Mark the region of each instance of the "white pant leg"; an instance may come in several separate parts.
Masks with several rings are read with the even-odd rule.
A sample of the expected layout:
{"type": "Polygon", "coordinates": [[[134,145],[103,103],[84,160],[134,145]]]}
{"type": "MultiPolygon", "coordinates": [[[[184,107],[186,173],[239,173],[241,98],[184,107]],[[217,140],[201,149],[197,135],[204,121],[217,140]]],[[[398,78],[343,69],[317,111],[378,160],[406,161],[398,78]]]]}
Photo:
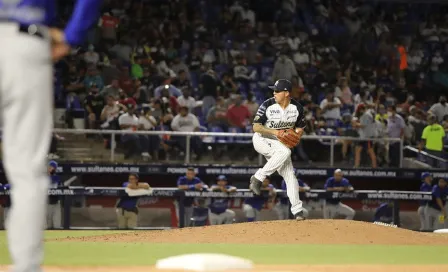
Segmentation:
{"type": "MultiPolygon", "coordinates": [[[[184,207],[184,227],[189,227],[191,224],[191,220],[193,213],[193,207],[184,207]]],[[[175,208],[176,212],[176,216],[178,220],[178,226],[180,226],[180,220],[181,220],[179,216],[179,205],[180,205],[178,201],[174,201],[175,208]]]]}
{"type": "Polygon", "coordinates": [[[417,211],[419,217],[420,223],[420,230],[423,231],[421,230],[426,230],[427,226],[426,227],[425,212],[425,206],[419,206],[418,210],[417,211]]]}
{"type": "Polygon", "coordinates": [[[53,224],[52,217],[53,217],[54,209],[53,205],[49,204],[47,204],[46,220],[45,229],[51,229],[53,228],[53,224]]]}
{"type": "MultiPolygon", "coordinates": [[[[281,166],[278,170],[278,172],[284,179],[286,183],[287,195],[291,204],[291,211],[293,215],[295,215],[303,210],[303,204],[299,197],[299,188],[298,181],[295,175],[290,155],[289,155],[281,166]]],[[[284,145],[280,143],[282,146],[284,145]]]]}
{"type": "Polygon", "coordinates": [[[6,224],[8,216],[9,210],[9,208],[5,207],[3,209],[3,217],[4,227],[6,230],[6,224]]]}
{"type": "Polygon", "coordinates": [[[438,222],[441,212],[427,205],[425,208],[425,220],[427,228],[427,230],[435,230],[439,228],[439,222],[438,222]]]}
{"type": "Polygon", "coordinates": [[[46,158],[49,150],[53,125],[53,71],[49,39],[40,38],[20,33],[16,24],[0,24],[0,34],[2,41],[0,45],[0,88],[3,118],[3,164],[7,178],[11,184],[11,200],[12,204],[7,223],[7,233],[9,249],[13,265],[12,272],[40,271],[40,265],[43,259],[43,233],[45,222],[48,189],[50,181],[47,172],[46,158]]]}
{"type": "Polygon", "coordinates": [[[47,221],[49,224],[48,226],[52,228],[61,228],[62,223],[61,220],[62,220],[61,207],[59,203],[55,204],[49,204],[48,207],[51,212],[52,213],[47,212],[47,214],[50,214],[50,216],[47,220],[47,221]]]}
{"type": "Polygon", "coordinates": [[[253,137],[253,144],[256,151],[261,154],[268,158],[269,158],[266,164],[255,173],[255,178],[262,181],[268,176],[272,175],[276,171],[284,164],[291,155],[291,150],[278,141],[262,137],[259,133],[255,133],[253,137]]]}
{"type": "Polygon", "coordinates": [[[223,213],[224,217],[223,223],[226,224],[232,224],[234,220],[236,215],[234,211],[229,209],[228,209],[223,213]]]}
{"type": "Polygon", "coordinates": [[[260,212],[251,206],[247,204],[244,204],[243,207],[243,211],[247,219],[248,218],[255,218],[255,221],[259,220],[258,219],[259,213],[260,212]]]}
{"type": "Polygon", "coordinates": [[[329,204],[325,203],[323,209],[323,215],[324,219],[332,219],[336,216],[337,212],[337,205],[329,204]]]}
{"type": "Polygon", "coordinates": [[[209,211],[209,221],[210,225],[221,225],[224,220],[224,213],[220,214],[216,214],[209,211]]]}
{"type": "Polygon", "coordinates": [[[340,202],[338,206],[337,204],[337,211],[336,209],[337,214],[345,215],[345,219],[351,220],[353,219],[355,215],[355,211],[350,207],[340,202]]]}

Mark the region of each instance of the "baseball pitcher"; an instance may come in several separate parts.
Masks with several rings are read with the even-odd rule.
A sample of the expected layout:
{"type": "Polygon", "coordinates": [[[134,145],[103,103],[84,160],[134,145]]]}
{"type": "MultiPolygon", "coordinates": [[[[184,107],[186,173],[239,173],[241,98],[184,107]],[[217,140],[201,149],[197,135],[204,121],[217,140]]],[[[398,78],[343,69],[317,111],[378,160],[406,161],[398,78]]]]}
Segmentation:
{"type": "MultiPolygon", "coordinates": [[[[289,204],[287,199],[285,198],[281,198],[277,203],[275,209],[277,213],[279,220],[285,220],[289,218],[289,204]]],[[[310,189],[309,185],[304,182],[300,179],[298,178],[299,189],[299,193],[300,199],[304,199],[305,195],[305,192],[309,191],[310,189]]],[[[307,209],[305,207],[301,207],[303,208],[303,214],[305,218],[308,218],[309,213],[307,209]]],[[[283,180],[281,185],[281,189],[285,191],[286,189],[287,191],[287,185],[285,181],[286,180],[283,180]]]]}
{"type": "MultiPolygon", "coordinates": [[[[339,215],[344,215],[346,219],[350,220],[354,218],[355,214],[354,210],[348,206],[344,204],[337,198],[333,198],[331,199],[327,199],[324,206],[323,210],[323,214],[325,219],[332,219],[339,215]]],[[[353,187],[346,178],[343,178],[343,174],[341,169],[336,169],[333,177],[328,178],[324,186],[325,190],[328,192],[351,192],[355,189],[353,187]]]]}
{"type": "Polygon", "coordinates": [[[53,126],[53,102],[53,62],[68,54],[71,46],[81,45],[89,29],[98,19],[101,0],[78,1],[65,30],[49,28],[55,18],[56,0],[0,0],[0,36],[2,41],[0,45],[0,89],[2,106],[3,134],[3,164],[7,178],[11,184],[11,208],[6,225],[9,250],[13,264],[12,271],[19,272],[41,271],[40,267],[43,257],[43,237],[49,180],[46,169],[46,158],[48,154],[53,126]]]}
{"type": "Polygon", "coordinates": [[[446,211],[445,206],[446,202],[446,198],[448,195],[447,179],[440,178],[437,184],[433,186],[432,191],[432,200],[428,202],[428,203],[425,209],[425,226],[428,228],[425,230],[435,230],[443,227],[444,223],[446,219],[446,211]]]}
{"type": "MultiPolygon", "coordinates": [[[[211,203],[209,206],[209,217],[210,225],[229,224],[233,223],[235,216],[235,212],[229,209],[228,210],[229,204],[229,198],[213,198],[211,203]]],[[[229,193],[236,192],[237,188],[233,186],[227,185],[227,178],[224,174],[217,177],[217,184],[210,187],[210,191],[219,192],[229,193]]]]}
{"type": "MultiPolygon", "coordinates": [[[[425,216],[426,207],[429,201],[421,200],[419,203],[418,213],[420,221],[421,227],[420,225],[420,230],[426,230],[429,228],[426,224],[426,214],[425,216]]],[[[431,192],[432,190],[432,176],[429,172],[425,172],[421,174],[422,185],[421,183],[420,190],[422,192],[431,192]]]]}
{"type": "Polygon", "coordinates": [[[261,191],[262,182],[266,177],[271,175],[276,171],[283,177],[287,185],[287,194],[291,204],[291,212],[297,220],[304,220],[303,207],[299,195],[299,186],[293,168],[291,157],[291,149],[298,145],[304,131],[305,123],[304,109],[300,103],[290,97],[290,92],[293,86],[289,80],[281,79],[276,81],[275,85],[270,87],[274,92],[274,97],[264,101],[257,111],[253,121],[253,131],[255,132],[253,138],[253,144],[256,151],[261,154],[267,159],[267,163],[252,176],[250,180],[250,189],[255,195],[260,195],[261,191]]]}

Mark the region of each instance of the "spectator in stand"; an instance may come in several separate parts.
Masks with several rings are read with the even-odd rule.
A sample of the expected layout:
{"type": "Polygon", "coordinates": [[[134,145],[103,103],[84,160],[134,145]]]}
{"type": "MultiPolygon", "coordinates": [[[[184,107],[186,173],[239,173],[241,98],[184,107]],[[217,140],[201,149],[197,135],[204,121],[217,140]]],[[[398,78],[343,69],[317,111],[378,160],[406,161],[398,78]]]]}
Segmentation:
{"type": "Polygon", "coordinates": [[[227,118],[230,126],[239,128],[243,130],[245,130],[246,127],[249,123],[250,118],[251,120],[251,115],[248,108],[243,104],[242,103],[242,96],[240,95],[236,95],[234,102],[235,103],[228,107],[227,114],[227,118]]]}
{"type": "Polygon", "coordinates": [[[174,114],[172,115],[176,115],[178,113],[179,109],[179,105],[176,97],[170,94],[169,90],[165,88],[162,91],[160,99],[165,105],[164,106],[170,109],[170,112],[174,114]]]}
{"type": "Polygon", "coordinates": [[[196,107],[196,100],[189,94],[191,94],[190,89],[186,88],[185,87],[182,91],[182,96],[180,96],[177,98],[177,102],[180,107],[187,107],[189,110],[189,112],[193,112],[196,107]]]}
{"type": "Polygon", "coordinates": [[[225,99],[222,97],[218,97],[216,101],[216,105],[211,108],[210,109],[207,115],[207,121],[208,125],[210,128],[215,127],[220,127],[223,131],[227,131],[228,125],[227,113],[227,109],[225,106],[225,99]]]}
{"type": "Polygon", "coordinates": [[[99,53],[95,52],[95,48],[94,45],[90,44],[89,43],[88,50],[88,51],[84,53],[84,58],[83,58],[86,63],[92,65],[97,65],[100,59],[99,53]]]}
{"type": "Polygon", "coordinates": [[[221,93],[224,98],[227,98],[232,95],[237,94],[238,90],[238,88],[236,84],[234,82],[231,74],[229,73],[224,73],[222,77],[222,81],[221,83],[222,89],[221,93]]]}
{"type": "MultiPolygon", "coordinates": [[[[152,113],[151,109],[148,104],[146,104],[142,106],[142,111],[139,117],[138,121],[141,126],[141,130],[148,131],[152,131],[156,130],[157,125],[157,121],[155,117],[151,115],[153,114],[152,113]]],[[[160,137],[157,135],[147,135],[148,141],[148,153],[156,160],[158,160],[159,156],[160,142],[160,137]]]]}
{"type": "Polygon", "coordinates": [[[220,92],[221,84],[219,78],[216,73],[213,69],[208,69],[207,72],[202,75],[201,76],[200,83],[199,87],[202,93],[203,99],[202,98],[203,104],[203,113],[204,115],[208,113],[209,109],[215,105],[216,103],[216,99],[219,95],[220,97],[220,92]]]}
{"type": "Polygon", "coordinates": [[[110,95],[106,97],[106,104],[103,108],[100,117],[100,119],[102,123],[101,128],[106,129],[119,129],[118,120],[119,115],[120,111],[126,111],[126,107],[118,103],[114,96],[110,95]]]}
{"type": "Polygon", "coordinates": [[[247,96],[247,98],[244,102],[243,105],[247,107],[250,113],[251,118],[251,120],[253,116],[254,117],[257,111],[259,106],[257,102],[256,101],[256,97],[255,97],[253,92],[249,92],[247,96]]]}
{"type": "MultiPolygon", "coordinates": [[[[437,123],[437,117],[434,115],[430,115],[428,118],[428,124],[423,131],[422,137],[421,138],[422,140],[419,145],[419,152],[425,147],[425,151],[430,154],[434,156],[439,158],[443,158],[444,139],[446,135],[444,130],[442,126],[437,123]]],[[[437,160],[431,158],[427,160],[429,160],[429,164],[434,167],[438,167],[439,164],[437,160]]]]}
{"type": "Polygon", "coordinates": [[[179,70],[178,73],[178,77],[173,81],[173,85],[182,90],[185,88],[192,89],[192,85],[188,74],[185,70],[179,70]]]}
{"type": "MultiPolygon", "coordinates": [[[[399,138],[404,139],[404,132],[406,124],[404,120],[401,116],[397,114],[396,107],[391,105],[388,109],[387,130],[389,138],[399,138]]],[[[395,167],[400,167],[400,153],[402,152],[400,149],[400,142],[389,142],[389,156],[390,166],[395,167]]]]}
{"type": "MultiPolygon", "coordinates": [[[[87,75],[85,77],[83,82],[84,84],[85,89],[89,92],[102,90],[104,88],[104,84],[102,79],[98,72],[97,68],[94,66],[90,66],[87,71],[87,75]]],[[[79,98],[83,98],[82,96],[79,98]]]]}
{"type": "MultiPolygon", "coordinates": [[[[128,134],[124,134],[120,136],[122,142],[125,146],[125,159],[129,158],[134,155],[140,153],[142,158],[147,161],[150,157],[148,150],[148,138],[144,135],[128,134]]],[[[135,114],[135,104],[130,103],[126,105],[127,109],[127,112],[121,115],[118,120],[119,126],[122,131],[136,131],[140,129],[143,129],[143,125],[139,124],[139,118],[135,114]]]]}
{"type": "Polygon", "coordinates": [[[86,97],[84,103],[86,109],[88,113],[88,127],[91,129],[96,129],[99,124],[98,123],[100,120],[101,113],[103,109],[105,104],[104,99],[104,97],[99,94],[99,89],[93,86],[90,88],[90,92],[86,97]]]}
{"type": "Polygon", "coordinates": [[[112,83],[112,81],[120,78],[121,72],[119,68],[119,62],[117,58],[112,58],[111,56],[110,61],[111,62],[107,65],[103,65],[101,73],[101,78],[102,76],[105,85],[108,85],[112,83]]]}
{"type": "MultiPolygon", "coordinates": [[[[359,137],[365,139],[372,138],[376,136],[376,126],[373,113],[369,110],[362,104],[360,104],[355,112],[357,117],[359,121],[355,122],[354,125],[358,130],[359,137]]],[[[377,163],[376,156],[373,147],[373,143],[369,139],[364,141],[358,141],[355,150],[355,163],[354,167],[359,167],[361,162],[361,156],[363,150],[367,150],[367,152],[371,160],[372,168],[377,168],[377,163]]]]}
{"type": "Polygon", "coordinates": [[[123,92],[119,85],[119,81],[117,79],[113,79],[115,80],[112,80],[111,84],[106,86],[101,90],[100,95],[106,97],[110,96],[114,98],[114,99],[118,99],[121,92],[123,92]]]}
{"type": "MultiPolygon", "coordinates": [[[[182,61],[181,61],[180,57],[176,57],[174,60],[173,64],[171,67],[171,68],[176,75],[180,78],[182,73],[185,74],[181,77],[184,78],[181,80],[189,80],[190,78],[190,74],[188,66],[182,61]]],[[[182,86],[177,85],[180,87],[182,86]]]]}
{"type": "Polygon", "coordinates": [[[163,90],[167,90],[170,96],[178,97],[182,95],[182,91],[175,86],[171,84],[171,78],[165,78],[164,82],[154,90],[154,97],[156,98],[160,98],[162,95],[163,90]]]}
{"type": "Polygon", "coordinates": [[[174,118],[173,114],[171,110],[171,109],[167,103],[163,103],[160,99],[158,99],[153,102],[152,113],[151,115],[155,118],[156,118],[158,125],[159,123],[162,127],[165,126],[170,127],[172,119],[174,118]]]}
{"type": "Polygon", "coordinates": [[[130,76],[128,67],[122,67],[121,70],[121,74],[119,80],[119,85],[122,90],[129,96],[133,95],[132,94],[133,90],[134,87],[132,78],[130,76]]]}
{"type": "Polygon", "coordinates": [[[149,101],[147,94],[141,84],[141,82],[139,79],[135,79],[134,82],[134,91],[132,94],[132,96],[138,105],[140,105],[148,103],[149,101]]]}
{"type": "Polygon", "coordinates": [[[122,38],[119,43],[113,46],[109,51],[117,56],[118,59],[127,63],[130,63],[132,52],[133,51],[132,48],[124,38],[122,38]]]}
{"type": "Polygon", "coordinates": [[[326,98],[322,100],[320,104],[320,108],[322,111],[322,116],[326,119],[330,119],[337,120],[341,119],[341,114],[340,110],[342,106],[342,104],[338,97],[334,97],[334,92],[330,90],[331,91],[327,91],[326,98]]]}
{"type": "Polygon", "coordinates": [[[335,87],[335,96],[340,99],[340,100],[343,104],[345,106],[352,111],[353,106],[353,102],[352,93],[350,88],[348,84],[348,81],[346,77],[341,77],[339,81],[339,85],[335,87]]]}
{"type": "Polygon", "coordinates": [[[293,61],[291,60],[285,52],[284,52],[279,55],[279,56],[275,62],[272,76],[272,80],[275,81],[279,79],[283,79],[292,80],[293,76],[298,76],[298,74],[293,61]]]}
{"type": "Polygon", "coordinates": [[[135,57],[135,59],[131,66],[131,75],[133,79],[141,79],[143,76],[143,72],[142,61],[143,61],[141,57],[135,57]]]}
{"type": "Polygon", "coordinates": [[[254,70],[251,72],[247,66],[246,64],[246,60],[242,55],[238,55],[236,59],[237,63],[234,68],[234,77],[237,82],[239,82],[245,86],[246,90],[249,90],[250,86],[249,85],[250,82],[255,79],[256,75],[256,71],[254,70]]]}
{"type": "Polygon", "coordinates": [[[116,30],[118,29],[119,23],[119,19],[111,14],[110,12],[105,12],[102,17],[101,17],[99,22],[98,25],[101,29],[101,35],[102,39],[108,42],[115,42],[116,40],[117,35],[116,30]]]}
{"type": "Polygon", "coordinates": [[[442,122],[444,116],[448,115],[448,108],[447,99],[445,95],[441,96],[440,95],[439,102],[431,106],[429,112],[436,116],[437,120],[437,122],[442,122]]]}
{"type": "MultiPolygon", "coordinates": [[[[171,127],[173,131],[190,132],[195,132],[200,131],[200,126],[199,121],[195,115],[189,112],[188,107],[180,107],[179,114],[175,116],[171,123],[171,127]]],[[[201,139],[197,136],[192,136],[190,139],[190,145],[192,150],[195,154],[198,160],[202,154],[202,143],[201,139]]],[[[186,136],[175,136],[173,140],[174,140],[176,145],[181,148],[182,151],[186,150],[186,136]]]]}

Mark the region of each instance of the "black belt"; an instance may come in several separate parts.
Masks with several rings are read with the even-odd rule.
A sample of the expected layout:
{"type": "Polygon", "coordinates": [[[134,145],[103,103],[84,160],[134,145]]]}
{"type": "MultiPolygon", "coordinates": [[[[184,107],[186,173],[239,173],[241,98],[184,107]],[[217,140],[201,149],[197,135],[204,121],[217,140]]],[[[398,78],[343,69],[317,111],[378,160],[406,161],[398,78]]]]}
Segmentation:
{"type": "Polygon", "coordinates": [[[26,35],[34,36],[40,38],[45,39],[45,36],[42,30],[38,25],[32,24],[31,25],[21,24],[8,20],[0,19],[0,24],[4,23],[8,23],[18,25],[18,31],[21,33],[28,34],[26,35]]]}

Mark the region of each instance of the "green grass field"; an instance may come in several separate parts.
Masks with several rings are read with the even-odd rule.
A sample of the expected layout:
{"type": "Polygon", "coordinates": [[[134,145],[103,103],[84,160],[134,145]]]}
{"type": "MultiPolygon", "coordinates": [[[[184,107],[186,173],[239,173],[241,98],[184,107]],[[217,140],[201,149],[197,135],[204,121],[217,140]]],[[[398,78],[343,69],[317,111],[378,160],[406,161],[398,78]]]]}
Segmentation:
{"type": "MultiPolygon", "coordinates": [[[[45,265],[52,265],[86,266],[95,265],[109,266],[142,265],[153,265],[158,259],[175,255],[190,253],[221,253],[248,258],[258,264],[387,264],[401,264],[405,265],[422,264],[448,264],[448,258],[444,257],[448,255],[448,246],[405,246],[351,245],[286,245],[212,244],[179,244],[123,243],[72,242],[48,241],[46,247],[45,265]]],[[[68,237],[101,235],[111,233],[111,231],[46,231],[46,239],[68,237]]],[[[5,232],[0,233],[0,265],[9,264],[5,232]]]]}

